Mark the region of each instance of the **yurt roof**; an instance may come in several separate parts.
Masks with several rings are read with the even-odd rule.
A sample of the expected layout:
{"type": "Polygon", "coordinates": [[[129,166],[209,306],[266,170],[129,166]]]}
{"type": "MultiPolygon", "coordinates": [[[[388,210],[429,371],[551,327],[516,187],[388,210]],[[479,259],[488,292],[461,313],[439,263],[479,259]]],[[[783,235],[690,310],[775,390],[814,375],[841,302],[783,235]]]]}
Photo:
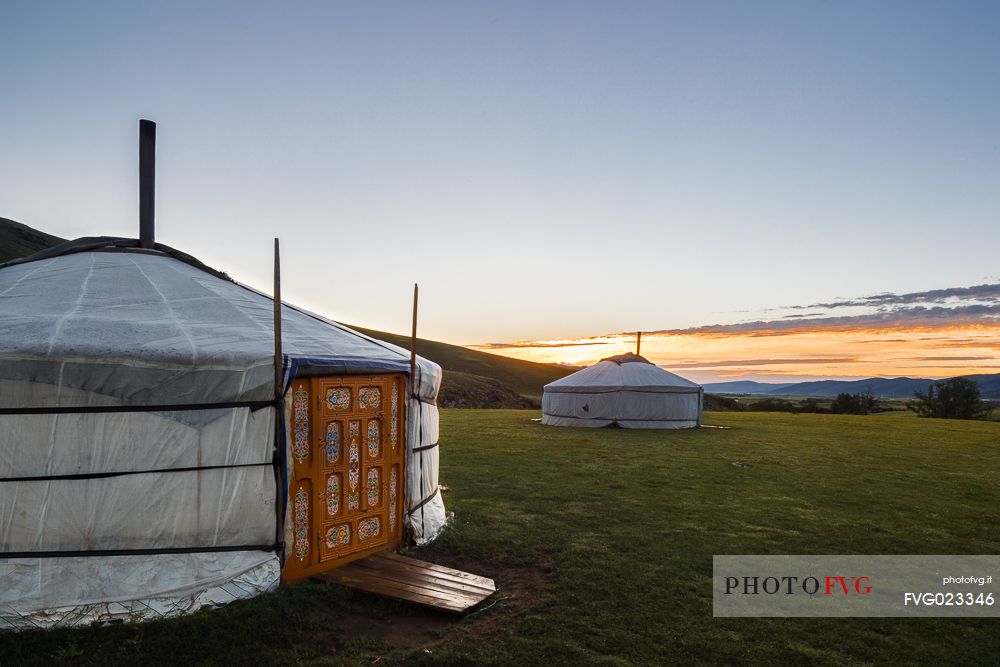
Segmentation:
{"type": "MultiPolygon", "coordinates": [[[[269,399],[273,393],[273,299],[235,281],[190,256],[158,243],[153,251],[139,249],[136,239],[98,237],[75,240],[0,268],[0,296],[5,306],[0,314],[0,380],[31,380],[95,391],[135,404],[215,403],[269,399]]],[[[408,372],[409,352],[283,302],[282,313],[282,345],[287,373],[304,368],[324,367],[326,373],[408,372]]],[[[441,373],[436,363],[418,359],[418,392],[432,396],[441,373]]]]}
{"type": "Polygon", "coordinates": [[[547,392],[590,393],[601,393],[619,391],[632,391],[672,393],[691,393],[700,391],[701,387],[697,384],[657,366],[641,356],[630,353],[607,358],[577,372],[548,384],[543,388],[547,392]]]}
{"type": "Polygon", "coordinates": [[[653,364],[645,358],[635,353],[624,353],[624,354],[608,357],[599,361],[607,361],[615,363],[619,365],[626,363],[640,363],[653,364]]]}

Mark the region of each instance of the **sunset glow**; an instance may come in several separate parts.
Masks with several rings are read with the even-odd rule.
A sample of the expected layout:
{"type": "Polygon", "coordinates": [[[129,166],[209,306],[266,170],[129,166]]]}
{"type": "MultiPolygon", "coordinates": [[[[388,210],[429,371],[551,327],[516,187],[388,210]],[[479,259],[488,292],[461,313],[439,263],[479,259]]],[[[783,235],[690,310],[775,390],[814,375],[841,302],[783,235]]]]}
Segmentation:
{"type": "MultiPolygon", "coordinates": [[[[743,379],[776,382],[802,381],[819,377],[832,379],[870,377],[946,377],[969,374],[1000,372],[1000,323],[970,325],[906,328],[902,326],[854,329],[758,330],[722,333],[699,331],[643,334],[641,353],[655,363],[701,383],[743,379]]],[[[534,341],[478,346],[482,350],[530,361],[579,365],[591,364],[602,358],[635,350],[635,334],[618,334],[585,339],[534,341]]]]}

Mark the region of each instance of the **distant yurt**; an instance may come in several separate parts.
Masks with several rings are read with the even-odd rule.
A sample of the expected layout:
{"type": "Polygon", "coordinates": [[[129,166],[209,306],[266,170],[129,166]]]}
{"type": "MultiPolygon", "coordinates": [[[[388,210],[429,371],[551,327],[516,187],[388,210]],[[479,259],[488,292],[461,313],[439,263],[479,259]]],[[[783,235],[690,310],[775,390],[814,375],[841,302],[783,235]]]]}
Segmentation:
{"type": "Polygon", "coordinates": [[[660,368],[641,356],[630,353],[604,359],[595,364],[545,386],[542,403],[542,424],[558,426],[593,427],[618,426],[626,428],[661,429],[680,429],[700,426],[703,403],[703,390],[701,386],[660,368]]]}

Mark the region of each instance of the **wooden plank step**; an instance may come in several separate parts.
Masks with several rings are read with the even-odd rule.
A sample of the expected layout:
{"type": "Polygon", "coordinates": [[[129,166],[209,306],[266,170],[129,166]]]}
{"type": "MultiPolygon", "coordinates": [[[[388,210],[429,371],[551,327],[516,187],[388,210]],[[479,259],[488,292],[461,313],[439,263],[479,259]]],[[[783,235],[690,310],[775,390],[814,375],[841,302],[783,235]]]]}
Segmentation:
{"type": "Polygon", "coordinates": [[[349,573],[341,572],[337,570],[317,576],[327,581],[377,594],[390,598],[403,600],[421,605],[455,613],[461,613],[464,609],[478,602],[466,598],[443,595],[437,592],[369,577],[356,577],[349,573]]]}
{"type": "MultiPolygon", "coordinates": [[[[486,590],[492,592],[496,589],[492,579],[445,567],[437,566],[426,568],[407,561],[417,560],[402,555],[395,558],[365,558],[359,561],[361,567],[387,572],[397,572],[403,576],[410,576],[421,579],[431,578],[443,582],[450,582],[455,587],[461,590],[486,590]]],[[[428,566],[432,563],[423,563],[428,566]]],[[[415,561],[421,563],[424,561],[415,561]]]]}
{"type": "Polygon", "coordinates": [[[494,580],[459,570],[446,567],[391,552],[379,554],[381,562],[389,562],[406,567],[419,568],[430,570],[441,576],[450,577],[471,583],[480,585],[487,588],[495,589],[494,580]]]}
{"type": "Polygon", "coordinates": [[[494,580],[392,553],[385,552],[358,559],[325,573],[317,575],[318,579],[452,613],[465,613],[491,596],[496,590],[494,580]]]}
{"type": "Polygon", "coordinates": [[[356,577],[349,574],[343,574],[336,581],[340,584],[385,596],[443,609],[459,613],[480,603],[482,598],[450,595],[445,592],[425,588],[402,585],[381,579],[366,577],[356,577]]]}
{"type": "Polygon", "coordinates": [[[365,577],[386,582],[387,585],[402,586],[423,590],[429,594],[442,593],[462,597],[476,598],[489,595],[494,591],[482,589],[463,590],[425,577],[416,578],[393,572],[388,572],[376,569],[369,569],[366,565],[355,562],[355,567],[349,568],[348,575],[355,577],[365,577]]]}

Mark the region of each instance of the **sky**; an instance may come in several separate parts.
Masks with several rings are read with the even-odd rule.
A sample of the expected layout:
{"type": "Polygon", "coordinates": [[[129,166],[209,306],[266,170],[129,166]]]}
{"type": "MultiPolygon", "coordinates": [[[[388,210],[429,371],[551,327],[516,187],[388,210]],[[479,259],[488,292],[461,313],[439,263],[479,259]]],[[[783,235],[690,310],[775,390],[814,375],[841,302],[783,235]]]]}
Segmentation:
{"type": "Polygon", "coordinates": [[[631,342],[620,332],[647,331],[644,353],[699,380],[995,372],[999,312],[989,289],[915,302],[863,301],[875,295],[911,295],[1000,284],[1000,39],[1000,4],[993,2],[566,2],[280,3],[5,2],[0,12],[0,215],[66,238],[98,234],[137,235],[136,120],[157,120],[157,239],[269,292],[272,237],[281,237],[284,298],[341,321],[396,332],[408,332],[412,283],[421,285],[420,334],[425,337],[548,362],[587,363],[631,342]],[[607,345],[566,345],[600,339],[607,345]]]}

